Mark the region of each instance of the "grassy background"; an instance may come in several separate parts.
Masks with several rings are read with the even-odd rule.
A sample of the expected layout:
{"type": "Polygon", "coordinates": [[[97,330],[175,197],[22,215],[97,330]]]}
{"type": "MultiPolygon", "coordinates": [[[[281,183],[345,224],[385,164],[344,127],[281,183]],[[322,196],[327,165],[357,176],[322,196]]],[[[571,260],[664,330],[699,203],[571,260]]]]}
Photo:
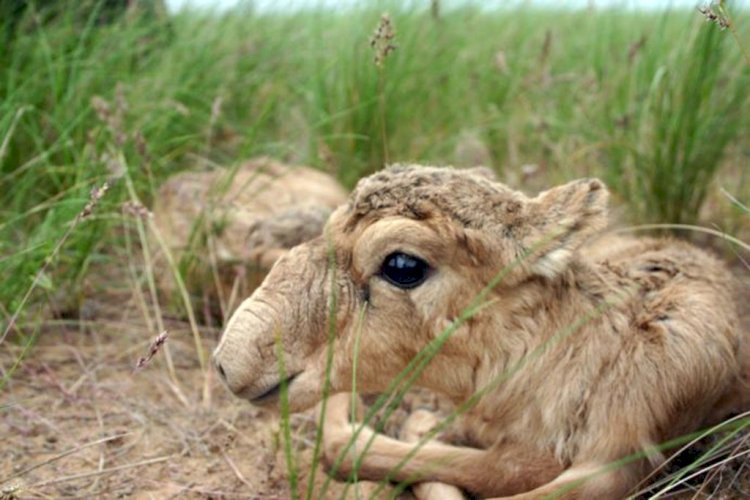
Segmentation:
{"type": "MultiPolygon", "coordinates": [[[[51,297],[77,295],[92,263],[125,266],[117,250],[123,248],[121,203],[130,197],[124,179],[130,180],[139,198],[149,205],[160,182],[177,171],[213,164],[231,164],[259,153],[316,166],[337,175],[348,187],[388,161],[491,166],[515,184],[532,175],[540,187],[579,175],[604,177],[633,221],[696,223],[707,198],[720,207],[730,205],[715,194],[720,184],[742,201],[747,193],[746,166],[750,150],[747,86],[750,69],[741,55],[747,16],[734,12],[739,42],[694,10],[657,12],[536,10],[528,8],[491,13],[471,7],[437,13],[427,7],[401,8],[398,2],[367,3],[343,14],[320,10],[279,15],[239,9],[218,15],[187,11],[171,17],[133,11],[109,24],[99,23],[98,3],[92,9],[67,8],[55,18],[30,9],[0,52],[0,231],[0,314],[4,323],[19,309],[32,316],[51,297]],[[381,68],[375,66],[369,40],[384,10],[389,11],[396,29],[396,50],[381,68]],[[92,215],[70,226],[90,198],[90,190],[108,179],[116,179],[92,215]],[[22,299],[36,277],[35,291],[27,305],[22,299]],[[53,248],[69,233],[58,253],[53,248]]],[[[746,221],[741,213],[719,208],[710,212],[708,222],[736,232],[746,221]]]]}

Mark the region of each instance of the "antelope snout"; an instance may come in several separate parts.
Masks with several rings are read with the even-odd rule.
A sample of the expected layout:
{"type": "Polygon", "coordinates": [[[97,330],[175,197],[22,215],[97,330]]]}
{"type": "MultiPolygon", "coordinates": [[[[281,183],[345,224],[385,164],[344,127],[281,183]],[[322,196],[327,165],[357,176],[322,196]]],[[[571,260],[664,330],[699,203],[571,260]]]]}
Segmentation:
{"type": "Polygon", "coordinates": [[[248,383],[246,379],[238,374],[236,370],[231,370],[231,361],[225,359],[225,349],[220,345],[214,352],[212,358],[213,364],[222,381],[229,389],[233,394],[240,395],[248,385],[248,383]]]}

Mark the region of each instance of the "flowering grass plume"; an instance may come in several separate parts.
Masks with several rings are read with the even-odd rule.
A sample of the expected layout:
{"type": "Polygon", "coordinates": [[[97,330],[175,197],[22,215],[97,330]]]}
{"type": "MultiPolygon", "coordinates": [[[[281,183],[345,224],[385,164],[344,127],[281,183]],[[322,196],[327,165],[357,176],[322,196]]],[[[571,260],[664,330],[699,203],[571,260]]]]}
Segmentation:
{"type": "Polygon", "coordinates": [[[137,371],[145,367],[159,351],[166,342],[168,337],[168,332],[165,330],[160,333],[150,345],[149,350],[146,356],[139,358],[136,364],[134,371],[137,371]]]}
{"type": "Polygon", "coordinates": [[[370,41],[370,45],[374,52],[374,62],[377,67],[382,67],[385,60],[397,47],[394,42],[396,34],[392,22],[388,13],[384,13],[381,17],[380,21],[370,41]]]}
{"type": "Polygon", "coordinates": [[[730,26],[730,22],[728,18],[721,13],[721,7],[720,2],[718,5],[712,2],[711,3],[702,5],[698,9],[701,14],[706,18],[707,22],[712,22],[718,25],[721,30],[725,30],[730,26]],[[714,7],[717,7],[719,11],[714,10],[714,7]]]}

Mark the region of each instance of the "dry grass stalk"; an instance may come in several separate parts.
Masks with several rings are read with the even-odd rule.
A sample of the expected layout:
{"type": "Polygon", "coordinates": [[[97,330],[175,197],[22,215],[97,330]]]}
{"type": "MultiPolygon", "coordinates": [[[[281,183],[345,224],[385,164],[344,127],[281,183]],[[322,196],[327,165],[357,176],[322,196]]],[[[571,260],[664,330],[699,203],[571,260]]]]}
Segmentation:
{"type": "Polygon", "coordinates": [[[173,455],[168,455],[133,463],[95,471],[56,478],[51,479],[39,482],[29,486],[28,489],[37,488],[53,484],[91,477],[95,477],[103,474],[107,474],[132,468],[155,464],[169,460],[173,455]]]}
{"type": "Polygon", "coordinates": [[[547,28],[538,58],[538,65],[539,71],[538,76],[540,83],[543,87],[548,87],[552,82],[550,57],[552,50],[553,38],[553,34],[551,30],[547,28]]]}
{"type": "MultiPolygon", "coordinates": [[[[126,177],[130,200],[121,205],[124,213],[135,216],[136,226],[143,255],[146,278],[150,295],[154,310],[154,314],[157,328],[161,332],[165,331],[164,323],[155,283],[153,269],[151,253],[149,248],[145,224],[150,222],[150,217],[141,215],[148,212],[138,198],[131,179],[126,177]]],[[[164,346],[164,354],[168,372],[173,386],[181,401],[188,401],[182,393],[168,346],[164,346]]],[[[148,308],[144,303],[142,308],[148,324],[152,324],[148,313],[148,308]]],[[[136,283],[136,296],[142,299],[142,293],[136,283]]],[[[120,161],[124,166],[124,160],[120,154],[120,161]]]]}
{"type": "Polygon", "coordinates": [[[25,106],[21,106],[16,112],[11,123],[7,133],[0,145],[0,160],[1,162],[7,153],[9,146],[11,138],[23,114],[32,109],[33,108],[27,105],[25,106]]]}
{"type": "MultiPolygon", "coordinates": [[[[667,493],[675,490],[679,486],[686,485],[693,479],[709,472],[716,473],[721,467],[734,460],[741,458],[750,454],[750,450],[746,450],[729,456],[700,468],[688,475],[679,479],[675,478],[673,482],[665,487],[654,495],[655,499],[667,493]]],[[[708,479],[701,484],[701,490],[707,485],[708,479]]],[[[697,497],[700,490],[693,496],[697,497]]]]}
{"type": "Polygon", "coordinates": [[[509,75],[510,72],[505,51],[499,49],[495,54],[494,60],[494,64],[498,71],[500,71],[504,75],[509,75]]]}
{"type": "MultiPolygon", "coordinates": [[[[204,408],[210,406],[211,396],[211,370],[207,369],[207,357],[203,348],[201,336],[187,289],[177,264],[161,232],[151,218],[147,219],[148,229],[153,236],[156,244],[163,254],[169,269],[174,279],[185,309],[192,334],[201,371],[204,376],[202,395],[204,408]]],[[[146,272],[150,291],[154,303],[158,308],[158,299],[154,277],[153,267],[143,221],[138,219],[137,224],[146,263],[146,272]]],[[[128,188],[132,202],[140,204],[131,179],[128,178],[128,188]]],[[[167,357],[170,367],[170,374],[175,388],[179,390],[179,385],[170,357],[167,357]]],[[[157,321],[162,325],[161,310],[157,309],[157,321]]],[[[160,325],[160,330],[164,329],[160,325]]]]}
{"type": "Polygon", "coordinates": [[[245,478],[239,469],[234,462],[229,456],[226,452],[222,451],[222,456],[230,468],[237,478],[241,482],[249,488],[249,491],[253,491],[257,488],[245,478]]]}
{"type": "MultiPolygon", "coordinates": [[[[169,248],[165,241],[163,236],[152,220],[148,220],[148,228],[155,239],[158,246],[163,253],[168,266],[174,277],[179,292],[184,304],[189,323],[194,339],[197,355],[202,372],[205,374],[207,370],[206,363],[207,358],[201,342],[201,336],[195,316],[194,310],[182,276],[169,248]]],[[[149,280],[153,282],[153,268],[149,272],[149,280]]],[[[153,295],[156,296],[155,285],[154,285],[153,295]]]]}
{"type": "Polygon", "coordinates": [[[430,9],[432,18],[436,20],[440,20],[440,0],[431,0],[430,9]]]}
{"type": "MultiPolygon", "coordinates": [[[[703,494],[710,484],[715,483],[723,473],[726,466],[739,458],[747,455],[750,451],[750,434],[734,439],[730,446],[731,450],[723,460],[719,462],[717,467],[711,466],[712,470],[705,472],[709,472],[695,495],[703,494]]],[[[747,466],[750,463],[746,462],[732,479],[728,486],[737,488],[742,487],[737,483],[743,467],[747,466]]],[[[706,492],[709,496],[711,492],[706,492]]]]}
{"type": "MultiPolygon", "coordinates": [[[[70,449],[56,455],[51,458],[24,469],[0,480],[0,483],[6,483],[14,479],[22,476],[32,471],[49,464],[57,461],[65,457],[78,452],[84,449],[104,443],[117,440],[129,435],[131,433],[120,433],[87,443],[70,449]]],[[[8,486],[4,486],[6,489],[8,486]]]]}
{"type": "MultiPolygon", "coordinates": [[[[694,447],[701,441],[712,435],[715,429],[709,429],[708,431],[701,433],[683,445],[672,454],[671,457],[655,468],[639,482],[635,489],[637,492],[636,496],[644,495],[654,488],[653,481],[661,474],[666,474],[666,471],[672,460],[688,450],[694,447]]],[[[748,416],[747,412],[724,421],[722,425],[738,421],[748,416]]]]}
{"type": "Polygon", "coordinates": [[[220,95],[213,100],[211,108],[210,118],[206,135],[207,147],[211,144],[216,134],[215,133],[216,126],[221,115],[222,106],[225,99],[220,95]]]}
{"type": "MultiPolygon", "coordinates": [[[[209,227],[209,219],[203,218],[204,229],[207,237],[206,248],[208,252],[208,258],[213,284],[216,291],[222,318],[224,324],[228,319],[229,305],[225,296],[225,291],[221,283],[221,279],[219,270],[219,266],[216,249],[216,243],[214,235],[209,227]]],[[[211,315],[209,310],[205,315],[208,324],[211,324],[211,315]]],[[[208,300],[204,300],[206,309],[208,307],[208,300]]]]}
{"type": "MultiPolygon", "coordinates": [[[[151,214],[143,205],[137,196],[131,179],[128,175],[127,166],[122,149],[128,141],[130,136],[124,129],[124,120],[128,105],[122,85],[118,84],[115,91],[115,102],[114,106],[100,96],[92,97],[91,104],[99,119],[108,129],[113,139],[114,144],[119,151],[115,154],[105,153],[102,158],[111,174],[113,179],[126,178],[130,200],[125,202],[122,206],[123,213],[134,217],[143,253],[145,271],[158,330],[165,331],[162,313],[159,303],[154,279],[151,255],[149,250],[144,222],[150,218],[151,214]]],[[[181,396],[180,401],[187,401],[180,388],[169,349],[165,345],[164,352],[167,368],[175,390],[181,396]]],[[[137,150],[145,159],[146,167],[150,173],[149,160],[147,153],[145,140],[140,132],[135,132],[133,136],[137,150]]],[[[146,322],[151,324],[148,317],[146,322]]],[[[140,291],[136,294],[141,297],[140,291]]]]}
{"type": "Polygon", "coordinates": [[[629,47],[628,54],[628,62],[631,66],[638,55],[644,47],[647,41],[646,35],[642,35],[638,40],[629,47]]]}
{"type": "Polygon", "coordinates": [[[383,71],[383,66],[388,55],[395,51],[397,47],[394,42],[396,33],[388,13],[383,13],[379,23],[373,35],[370,40],[370,46],[374,52],[374,64],[379,69],[378,82],[378,108],[380,116],[380,127],[381,131],[384,163],[389,164],[388,143],[386,124],[385,74],[383,71]]]}
{"type": "Polygon", "coordinates": [[[137,371],[145,367],[159,351],[166,342],[168,337],[168,333],[165,329],[157,336],[151,344],[148,352],[146,356],[139,358],[136,364],[134,371],[137,371]]]}

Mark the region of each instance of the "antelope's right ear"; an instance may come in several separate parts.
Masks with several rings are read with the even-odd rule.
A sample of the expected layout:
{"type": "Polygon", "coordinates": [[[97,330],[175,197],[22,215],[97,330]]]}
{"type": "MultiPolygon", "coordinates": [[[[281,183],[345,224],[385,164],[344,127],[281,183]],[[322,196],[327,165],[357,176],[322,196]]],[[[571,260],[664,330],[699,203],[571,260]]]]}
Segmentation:
{"type": "Polygon", "coordinates": [[[575,252],[591,235],[605,228],[608,222],[607,209],[609,194],[605,184],[597,179],[581,179],[544,191],[528,202],[526,228],[522,243],[524,249],[531,252],[528,259],[532,272],[543,276],[552,277],[560,273],[566,268],[575,252]]]}

